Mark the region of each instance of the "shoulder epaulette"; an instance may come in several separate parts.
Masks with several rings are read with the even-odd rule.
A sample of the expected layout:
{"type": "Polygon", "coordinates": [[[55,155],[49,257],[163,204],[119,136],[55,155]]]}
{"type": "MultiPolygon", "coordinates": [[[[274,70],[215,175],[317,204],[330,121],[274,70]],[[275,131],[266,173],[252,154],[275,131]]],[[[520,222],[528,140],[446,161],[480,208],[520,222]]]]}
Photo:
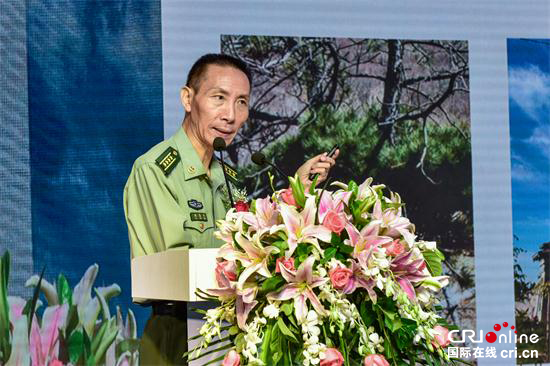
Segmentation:
{"type": "Polygon", "coordinates": [[[155,161],[160,168],[167,177],[175,167],[180,161],[180,157],[178,151],[172,147],[168,147],[155,161]]]}
{"type": "MultiPolygon", "coordinates": [[[[236,169],[229,165],[224,161],[224,164],[223,164],[225,172],[226,173],[229,180],[234,184],[238,184],[239,182],[239,177],[236,169]]],[[[220,163],[221,165],[221,160],[217,157],[216,158],[220,163]]]]}

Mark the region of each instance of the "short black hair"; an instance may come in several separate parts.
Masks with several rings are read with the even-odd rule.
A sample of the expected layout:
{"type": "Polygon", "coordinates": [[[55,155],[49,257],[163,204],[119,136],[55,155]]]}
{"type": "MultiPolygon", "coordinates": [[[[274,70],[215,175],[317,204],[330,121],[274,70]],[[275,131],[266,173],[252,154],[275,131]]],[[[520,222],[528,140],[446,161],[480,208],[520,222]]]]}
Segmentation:
{"type": "Polygon", "coordinates": [[[186,86],[198,91],[203,78],[208,66],[210,65],[227,66],[235,68],[243,72],[247,76],[249,83],[251,89],[252,87],[252,79],[251,74],[245,62],[235,57],[223,54],[215,54],[206,54],[202,56],[194,63],[189,72],[187,77],[186,86]]]}

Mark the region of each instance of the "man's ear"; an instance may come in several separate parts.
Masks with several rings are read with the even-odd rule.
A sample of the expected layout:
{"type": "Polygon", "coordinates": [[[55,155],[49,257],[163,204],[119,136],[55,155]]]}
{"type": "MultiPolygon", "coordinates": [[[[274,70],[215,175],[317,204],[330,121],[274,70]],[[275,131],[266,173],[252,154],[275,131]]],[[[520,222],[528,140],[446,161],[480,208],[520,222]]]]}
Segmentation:
{"type": "Polygon", "coordinates": [[[187,113],[191,112],[191,103],[194,96],[194,91],[191,87],[186,86],[182,88],[180,92],[180,96],[181,102],[184,107],[184,108],[187,113]]]}

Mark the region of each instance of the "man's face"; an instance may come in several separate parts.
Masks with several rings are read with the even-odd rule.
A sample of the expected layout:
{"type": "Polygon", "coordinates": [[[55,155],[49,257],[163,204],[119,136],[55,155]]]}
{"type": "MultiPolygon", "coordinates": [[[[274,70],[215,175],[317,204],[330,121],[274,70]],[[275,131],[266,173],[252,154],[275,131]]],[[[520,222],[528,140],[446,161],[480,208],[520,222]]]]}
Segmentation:
{"type": "Polygon", "coordinates": [[[182,93],[182,102],[188,115],[186,119],[193,136],[203,147],[211,147],[216,137],[222,137],[228,145],[233,139],[239,129],[248,118],[248,107],[250,92],[249,78],[241,71],[231,66],[208,65],[197,90],[186,88],[182,93]]]}

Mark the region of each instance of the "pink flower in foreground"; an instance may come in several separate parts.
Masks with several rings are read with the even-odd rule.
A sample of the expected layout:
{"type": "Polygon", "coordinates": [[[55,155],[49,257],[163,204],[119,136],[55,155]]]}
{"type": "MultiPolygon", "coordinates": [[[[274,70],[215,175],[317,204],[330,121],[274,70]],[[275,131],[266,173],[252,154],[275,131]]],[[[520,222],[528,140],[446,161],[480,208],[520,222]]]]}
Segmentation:
{"type": "Polygon", "coordinates": [[[407,295],[411,301],[416,301],[416,294],[414,284],[425,279],[428,276],[423,272],[426,265],[424,259],[414,257],[413,251],[408,251],[410,252],[402,253],[394,258],[390,265],[391,270],[399,285],[407,295]]]}
{"type": "Polygon", "coordinates": [[[216,277],[217,282],[220,287],[224,285],[225,281],[221,276],[225,276],[228,280],[233,281],[237,281],[236,269],[236,265],[234,261],[223,261],[217,263],[215,271],[216,277]]]}
{"type": "Polygon", "coordinates": [[[401,240],[395,240],[390,243],[382,246],[386,249],[386,254],[390,256],[395,257],[400,254],[401,254],[405,251],[405,247],[404,246],[400,241],[401,240]]]}
{"type": "Polygon", "coordinates": [[[320,362],[320,366],[339,366],[343,365],[344,360],[342,355],[337,349],[333,348],[328,348],[325,352],[325,356],[320,362]]]}
{"type": "Polygon", "coordinates": [[[318,209],[319,222],[324,222],[326,216],[329,212],[333,211],[339,214],[344,214],[344,209],[345,205],[347,205],[352,194],[352,192],[342,192],[337,192],[333,194],[329,192],[324,192],[319,200],[318,209]]]}
{"type": "Polygon", "coordinates": [[[303,209],[300,213],[294,207],[287,205],[281,205],[281,213],[285,230],[288,236],[288,244],[289,248],[285,254],[287,258],[291,257],[299,243],[309,243],[316,247],[317,251],[322,254],[323,252],[319,245],[318,240],[326,242],[330,242],[331,238],[331,231],[327,228],[321,225],[316,225],[315,222],[316,209],[315,196],[309,196],[306,201],[303,209]]]}
{"type": "Polygon", "coordinates": [[[435,333],[434,339],[432,343],[435,347],[440,347],[444,348],[448,346],[450,343],[449,335],[449,331],[447,328],[438,325],[433,328],[436,334],[435,333]]]}
{"type": "Polygon", "coordinates": [[[347,268],[338,266],[334,268],[329,271],[329,276],[332,284],[335,289],[342,291],[348,287],[352,287],[354,283],[349,283],[354,281],[353,275],[353,271],[347,268]]]}
{"type": "Polygon", "coordinates": [[[49,366],[63,366],[63,364],[60,360],[56,359],[55,359],[51,361],[50,360],[49,366]]]}
{"type": "Polygon", "coordinates": [[[306,301],[309,300],[318,314],[325,315],[326,311],[314,291],[313,288],[323,285],[328,279],[313,275],[313,265],[315,261],[315,257],[311,256],[301,263],[297,271],[292,271],[283,266],[280,266],[282,276],[288,282],[280,291],[268,293],[266,297],[269,300],[283,301],[293,299],[295,312],[296,317],[299,323],[303,323],[306,319],[308,309],[306,301]]]}
{"type": "Polygon", "coordinates": [[[280,267],[281,265],[290,270],[295,271],[294,260],[293,256],[288,259],[284,258],[285,257],[281,257],[276,259],[276,273],[280,273],[281,271],[280,267]]]}
{"type": "Polygon", "coordinates": [[[347,223],[347,220],[344,213],[339,213],[335,210],[329,210],[323,220],[323,225],[334,233],[339,234],[343,231],[347,223]]]}
{"type": "Polygon", "coordinates": [[[60,341],[59,337],[60,333],[59,330],[64,328],[67,319],[68,309],[68,303],[61,305],[57,305],[46,308],[43,314],[41,327],[39,325],[36,317],[33,317],[29,339],[29,349],[31,357],[31,362],[33,366],[38,365],[45,365],[48,359],[54,359],[59,352],[60,341]]]}
{"type": "Polygon", "coordinates": [[[287,188],[281,192],[280,196],[283,201],[284,202],[289,205],[296,206],[297,206],[297,204],[293,195],[292,189],[291,188],[287,188]]]}
{"type": "Polygon", "coordinates": [[[389,366],[388,362],[383,355],[378,354],[375,354],[371,355],[367,355],[364,361],[364,366],[389,366]]]}
{"type": "Polygon", "coordinates": [[[222,363],[222,366],[239,366],[240,364],[240,357],[238,353],[234,350],[230,350],[226,355],[222,363]]]}

